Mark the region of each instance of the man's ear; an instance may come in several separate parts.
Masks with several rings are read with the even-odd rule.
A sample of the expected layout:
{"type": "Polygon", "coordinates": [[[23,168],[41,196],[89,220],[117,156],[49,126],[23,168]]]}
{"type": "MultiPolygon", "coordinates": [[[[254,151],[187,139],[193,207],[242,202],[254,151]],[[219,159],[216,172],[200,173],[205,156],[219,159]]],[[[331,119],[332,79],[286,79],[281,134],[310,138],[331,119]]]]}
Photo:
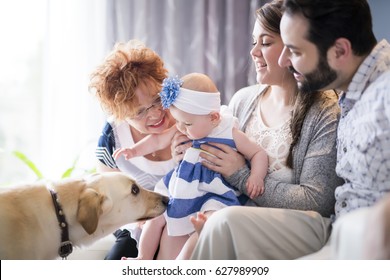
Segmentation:
{"type": "Polygon", "coordinates": [[[345,38],[338,38],[330,49],[330,58],[332,61],[334,60],[340,63],[345,63],[347,59],[351,56],[352,52],[351,44],[349,40],[345,38]]]}

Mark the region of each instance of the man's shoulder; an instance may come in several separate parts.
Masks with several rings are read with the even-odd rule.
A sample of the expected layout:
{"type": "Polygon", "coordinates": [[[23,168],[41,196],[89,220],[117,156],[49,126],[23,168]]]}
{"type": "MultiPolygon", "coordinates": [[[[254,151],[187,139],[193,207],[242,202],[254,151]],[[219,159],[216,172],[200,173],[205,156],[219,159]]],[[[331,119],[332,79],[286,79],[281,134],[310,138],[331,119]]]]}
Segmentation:
{"type": "Polygon", "coordinates": [[[390,67],[388,70],[384,72],[373,82],[378,84],[378,86],[386,87],[386,89],[390,89],[390,67]]]}
{"type": "Polygon", "coordinates": [[[389,70],[385,71],[378,76],[373,80],[371,82],[367,88],[365,89],[364,94],[369,99],[374,99],[378,100],[382,98],[386,100],[390,100],[390,95],[388,94],[390,90],[390,68],[389,70]]]}

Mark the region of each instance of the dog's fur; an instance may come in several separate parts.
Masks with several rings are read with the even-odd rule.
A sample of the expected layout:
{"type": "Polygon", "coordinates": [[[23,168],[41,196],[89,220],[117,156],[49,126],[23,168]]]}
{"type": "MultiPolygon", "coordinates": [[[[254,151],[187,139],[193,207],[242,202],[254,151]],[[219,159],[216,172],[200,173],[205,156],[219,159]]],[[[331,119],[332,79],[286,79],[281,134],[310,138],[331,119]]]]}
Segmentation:
{"type": "MultiPolygon", "coordinates": [[[[91,244],[97,240],[113,232],[120,227],[126,224],[155,217],[164,213],[169,198],[147,190],[139,186],[129,177],[119,172],[109,172],[93,175],[83,179],[71,179],[61,180],[52,184],[53,188],[57,193],[60,204],[64,212],[69,229],[69,237],[74,246],[80,247],[91,244]]],[[[61,233],[51,195],[46,184],[38,184],[19,186],[0,193],[0,259],[57,259],[61,238],[61,233]]]]}

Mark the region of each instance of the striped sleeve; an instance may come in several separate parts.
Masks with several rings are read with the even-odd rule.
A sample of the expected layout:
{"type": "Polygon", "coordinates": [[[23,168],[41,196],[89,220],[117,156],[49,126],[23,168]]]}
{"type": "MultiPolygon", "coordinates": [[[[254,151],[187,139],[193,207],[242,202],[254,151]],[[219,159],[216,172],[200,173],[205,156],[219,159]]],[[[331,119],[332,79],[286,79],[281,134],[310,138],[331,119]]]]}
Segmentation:
{"type": "Polygon", "coordinates": [[[98,160],[100,160],[102,163],[111,168],[114,169],[118,168],[113,157],[112,156],[114,150],[115,144],[115,139],[112,126],[107,122],[105,126],[99,139],[97,148],[96,149],[95,154],[98,160]]]}

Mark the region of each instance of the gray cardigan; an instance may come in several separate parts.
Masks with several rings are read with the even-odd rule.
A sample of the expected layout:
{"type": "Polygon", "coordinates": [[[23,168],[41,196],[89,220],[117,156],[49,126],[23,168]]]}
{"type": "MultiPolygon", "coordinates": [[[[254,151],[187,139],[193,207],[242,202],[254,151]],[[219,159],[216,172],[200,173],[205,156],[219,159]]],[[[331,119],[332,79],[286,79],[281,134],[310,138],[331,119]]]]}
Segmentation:
{"type": "MultiPolygon", "coordinates": [[[[262,207],[285,208],[303,210],[313,210],[319,212],[322,216],[327,217],[334,213],[335,198],[334,193],[335,188],[343,183],[342,179],[337,176],[335,171],[336,161],[336,138],[337,128],[340,112],[336,94],[321,93],[321,98],[310,108],[304,120],[300,138],[293,150],[293,184],[282,182],[268,176],[265,179],[265,191],[263,195],[254,199],[255,204],[262,207]]],[[[240,123],[240,129],[244,131],[261,95],[266,87],[261,85],[256,85],[241,89],[232,97],[229,106],[240,123]]],[[[244,193],[247,193],[245,185],[250,172],[249,168],[245,166],[229,177],[224,179],[244,193]]]]}

